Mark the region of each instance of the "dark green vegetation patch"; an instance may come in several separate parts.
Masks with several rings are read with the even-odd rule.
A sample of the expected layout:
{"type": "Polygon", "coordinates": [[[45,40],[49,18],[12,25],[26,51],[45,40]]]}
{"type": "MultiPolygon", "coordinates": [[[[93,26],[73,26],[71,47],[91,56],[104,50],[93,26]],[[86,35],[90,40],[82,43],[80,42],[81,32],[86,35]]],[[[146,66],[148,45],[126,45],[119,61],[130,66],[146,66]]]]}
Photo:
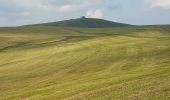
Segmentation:
{"type": "Polygon", "coordinates": [[[47,26],[51,26],[66,27],[73,27],[88,28],[101,28],[116,27],[129,26],[131,25],[120,23],[114,22],[101,19],[92,18],[88,18],[82,17],[82,18],[67,20],[63,21],[55,22],[40,24],[39,25],[47,26]]]}

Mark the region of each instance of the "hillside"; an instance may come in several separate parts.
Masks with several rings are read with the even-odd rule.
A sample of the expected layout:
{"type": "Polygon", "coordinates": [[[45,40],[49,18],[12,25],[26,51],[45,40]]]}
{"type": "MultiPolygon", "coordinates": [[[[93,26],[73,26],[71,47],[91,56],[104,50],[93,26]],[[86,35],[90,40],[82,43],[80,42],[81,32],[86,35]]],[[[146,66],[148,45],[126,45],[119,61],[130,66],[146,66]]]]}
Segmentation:
{"type": "Polygon", "coordinates": [[[81,18],[67,20],[56,22],[47,23],[41,24],[37,24],[40,25],[47,26],[51,26],[66,27],[75,27],[90,28],[101,28],[114,27],[129,26],[131,25],[120,23],[114,22],[101,19],[91,18],[87,18],[83,17],[81,18]]]}
{"type": "Polygon", "coordinates": [[[47,25],[36,26],[27,26],[8,28],[0,28],[0,100],[169,100],[170,98],[170,26],[133,26],[125,27],[103,28],[77,28],[59,27],[47,25]]]}

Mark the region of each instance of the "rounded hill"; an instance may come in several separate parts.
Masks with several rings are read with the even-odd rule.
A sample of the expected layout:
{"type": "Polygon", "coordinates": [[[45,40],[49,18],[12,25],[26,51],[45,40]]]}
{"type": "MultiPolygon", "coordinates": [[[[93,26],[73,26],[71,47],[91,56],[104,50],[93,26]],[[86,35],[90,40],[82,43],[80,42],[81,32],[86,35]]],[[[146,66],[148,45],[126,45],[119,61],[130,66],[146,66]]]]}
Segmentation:
{"type": "Polygon", "coordinates": [[[82,17],[80,18],[67,20],[55,22],[48,23],[38,24],[40,25],[47,26],[51,26],[66,27],[73,27],[88,28],[101,28],[114,27],[129,26],[131,25],[127,24],[115,22],[110,21],[102,19],[92,18],[88,18],[82,17]]]}

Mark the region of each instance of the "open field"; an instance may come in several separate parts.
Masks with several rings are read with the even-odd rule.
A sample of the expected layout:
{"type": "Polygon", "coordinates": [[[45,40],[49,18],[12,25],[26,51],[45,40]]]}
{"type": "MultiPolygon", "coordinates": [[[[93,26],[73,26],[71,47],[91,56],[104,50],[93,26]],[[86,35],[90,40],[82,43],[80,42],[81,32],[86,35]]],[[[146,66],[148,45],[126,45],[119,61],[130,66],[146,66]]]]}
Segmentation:
{"type": "Polygon", "coordinates": [[[133,26],[125,27],[93,29],[83,28],[58,28],[50,26],[22,26],[24,27],[12,28],[0,28],[0,100],[170,100],[170,26],[133,26]]]}

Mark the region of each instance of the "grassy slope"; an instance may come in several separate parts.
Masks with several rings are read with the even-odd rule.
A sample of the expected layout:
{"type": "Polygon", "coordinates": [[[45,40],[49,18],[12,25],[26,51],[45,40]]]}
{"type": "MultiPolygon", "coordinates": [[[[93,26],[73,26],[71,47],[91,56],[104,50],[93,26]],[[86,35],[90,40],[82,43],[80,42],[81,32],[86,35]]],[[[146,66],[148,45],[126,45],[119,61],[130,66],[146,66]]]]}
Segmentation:
{"type": "Polygon", "coordinates": [[[7,28],[0,28],[0,38],[1,47],[0,56],[0,100],[56,100],[129,100],[166,100],[170,99],[170,44],[170,30],[169,26],[159,26],[155,27],[151,26],[145,27],[132,27],[122,28],[94,29],[82,29],[72,28],[66,29],[51,27],[37,27],[7,28]]]}

